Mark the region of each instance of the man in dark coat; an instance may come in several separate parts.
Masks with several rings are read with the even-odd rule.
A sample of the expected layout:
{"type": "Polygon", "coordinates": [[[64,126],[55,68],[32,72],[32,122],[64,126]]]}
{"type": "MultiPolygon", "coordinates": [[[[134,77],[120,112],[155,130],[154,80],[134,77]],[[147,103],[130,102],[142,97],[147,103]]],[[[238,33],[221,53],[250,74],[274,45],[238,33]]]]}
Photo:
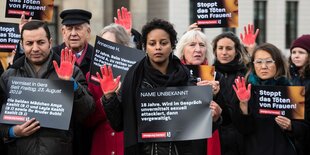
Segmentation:
{"type": "MultiPolygon", "coordinates": [[[[93,50],[93,46],[87,43],[91,35],[90,20],[92,16],[91,12],[85,10],[77,9],[68,9],[70,10],[65,10],[60,13],[60,16],[62,20],[62,34],[64,42],[60,45],[53,48],[52,50],[56,53],[60,55],[61,49],[67,47],[71,49],[75,54],[77,59],[76,64],[82,71],[84,75],[89,71],[90,67],[93,50]]],[[[74,125],[79,127],[74,132],[74,142],[73,147],[76,155],[86,155],[90,154],[92,138],[93,131],[91,129],[87,128],[82,124],[78,124],[80,123],[74,125]]]]}
{"type": "Polygon", "coordinates": [[[57,155],[64,154],[69,155],[73,154],[72,142],[74,130],[79,127],[72,125],[78,122],[84,122],[86,117],[92,112],[94,111],[94,102],[86,87],[86,81],[82,72],[78,67],[74,66],[75,56],[66,48],[60,59],[58,55],[51,51],[51,36],[46,23],[39,21],[31,21],[25,24],[21,32],[21,41],[25,55],[16,60],[10,68],[2,74],[0,82],[0,103],[4,104],[8,95],[7,91],[9,87],[8,82],[9,77],[22,77],[46,79],[65,80],[70,80],[74,81],[74,95],[73,106],[69,130],[60,130],[41,127],[38,121],[32,119],[20,125],[8,125],[0,124],[0,140],[8,139],[7,145],[8,147],[8,154],[21,155],[32,155],[36,154],[49,155],[57,155]],[[60,63],[60,69],[58,66],[60,63]]]}
{"type": "Polygon", "coordinates": [[[72,49],[72,51],[76,54],[77,58],[77,60],[76,65],[81,69],[85,76],[89,69],[92,55],[93,51],[93,46],[87,43],[91,36],[90,20],[92,16],[93,15],[89,12],[84,10],[76,9],[72,9],[68,10],[65,10],[61,12],[60,16],[62,19],[62,27],[61,29],[64,42],[60,45],[52,48],[53,51],[60,55],[61,50],[65,47],[72,49]]]}

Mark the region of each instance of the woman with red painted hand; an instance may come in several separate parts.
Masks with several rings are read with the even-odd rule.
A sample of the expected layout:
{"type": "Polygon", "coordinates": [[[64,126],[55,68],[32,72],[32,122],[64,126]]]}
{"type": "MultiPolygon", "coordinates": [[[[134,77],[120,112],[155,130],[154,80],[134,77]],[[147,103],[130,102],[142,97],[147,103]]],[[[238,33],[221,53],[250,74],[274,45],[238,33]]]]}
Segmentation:
{"type": "MultiPolygon", "coordinates": [[[[306,91],[302,91],[300,95],[305,97],[305,94],[310,94],[310,55],[309,57],[310,51],[310,34],[305,34],[296,39],[292,44],[290,50],[290,58],[289,56],[290,69],[291,81],[293,85],[301,86],[305,86],[306,91]]],[[[301,136],[298,140],[297,142],[305,154],[310,152],[310,133],[309,124],[307,125],[308,129],[304,131],[304,130],[299,131],[298,133],[303,133],[308,136],[301,136]]],[[[305,116],[306,116],[305,120],[309,123],[310,119],[310,97],[306,97],[304,103],[305,101],[305,116]]]]}
{"type": "Polygon", "coordinates": [[[256,45],[256,39],[259,33],[259,29],[256,29],[255,34],[254,31],[254,25],[252,24],[248,24],[246,28],[246,26],[244,26],[244,36],[241,32],[240,34],[240,38],[243,44],[247,51],[249,56],[252,56],[253,51],[256,45]]]}
{"type": "Polygon", "coordinates": [[[117,17],[114,17],[114,23],[122,26],[127,32],[130,37],[132,43],[133,41],[134,48],[136,48],[142,50],[141,39],[141,34],[136,30],[132,28],[132,19],[131,12],[129,12],[127,8],[123,7],[120,8],[122,9],[117,9],[117,17]]]}
{"type": "MultiPolygon", "coordinates": [[[[123,82],[119,96],[117,96],[116,90],[118,89],[119,77],[114,80],[111,69],[105,66],[101,70],[103,78],[98,75],[104,95],[103,94],[102,101],[112,127],[117,131],[124,131],[125,149],[125,154],[132,155],[176,155],[180,154],[197,155],[205,155],[206,151],[205,150],[206,147],[205,140],[170,142],[144,143],[138,143],[137,130],[137,124],[136,107],[137,99],[136,97],[138,89],[149,88],[193,85],[189,82],[190,80],[189,73],[186,67],[182,65],[179,59],[173,55],[173,50],[175,47],[177,34],[173,27],[169,22],[159,19],[154,19],[145,25],[142,30],[142,38],[143,46],[146,52],[146,57],[131,67],[128,72],[123,82]]],[[[212,107],[213,122],[219,119],[221,111],[220,107],[212,107]]]]}
{"type": "Polygon", "coordinates": [[[244,135],[245,145],[245,154],[258,155],[264,154],[265,155],[278,155],[282,154],[289,155],[297,155],[298,151],[295,142],[298,127],[293,125],[295,121],[283,116],[269,117],[259,117],[260,114],[254,113],[253,107],[256,106],[254,99],[251,95],[251,86],[290,86],[290,82],[288,79],[288,68],[283,56],[278,48],[273,45],[268,43],[263,43],[254,50],[252,58],[252,63],[247,74],[246,79],[238,77],[235,81],[235,85],[233,87],[237,95],[240,102],[239,104],[239,108],[235,114],[234,119],[235,123],[239,130],[244,135]],[[247,80],[248,86],[246,87],[246,82],[247,80]]]}

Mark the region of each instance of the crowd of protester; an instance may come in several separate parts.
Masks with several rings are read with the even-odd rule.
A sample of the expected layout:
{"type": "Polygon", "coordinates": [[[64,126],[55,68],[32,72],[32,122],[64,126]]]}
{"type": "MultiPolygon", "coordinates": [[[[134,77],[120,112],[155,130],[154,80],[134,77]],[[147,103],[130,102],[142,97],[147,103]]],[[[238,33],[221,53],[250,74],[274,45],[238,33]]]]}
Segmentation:
{"type": "Polygon", "coordinates": [[[73,109],[69,130],[60,130],[41,127],[39,122],[34,118],[19,125],[0,124],[0,154],[17,155],[58,155],[62,154],[101,155],[207,155],[281,155],[310,155],[309,95],[310,79],[310,35],[306,34],[299,37],[291,45],[289,58],[285,58],[280,50],[274,45],[270,43],[256,44],[255,40],[259,33],[258,28],[254,33],[254,25],[245,26],[245,34],[240,34],[240,38],[232,32],[224,32],[218,35],[211,41],[206,34],[202,32],[196,23],[190,25],[188,30],[177,41],[177,34],[172,23],[162,19],[152,19],[144,25],[140,33],[132,28],[131,13],[123,6],[118,12],[113,23],[103,28],[98,35],[106,40],[133,48],[141,49],[145,53],[145,57],[132,66],[128,71],[121,84],[120,77],[113,77],[111,66],[103,65],[97,75],[100,85],[96,85],[90,82],[90,66],[94,48],[89,42],[92,31],[90,26],[92,13],[85,10],[75,9],[65,10],[60,13],[62,24],[61,28],[63,43],[55,47],[51,47],[52,41],[49,30],[45,22],[27,19],[22,14],[20,23],[21,35],[20,43],[14,51],[15,57],[10,59],[10,64],[8,68],[3,68],[0,62],[0,71],[1,75],[0,84],[0,102],[2,106],[6,103],[9,77],[22,77],[46,79],[57,79],[74,81],[74,98],[73,109]],[[213,98],[209,107],[212,113],[213,133],[211,138],[186,141],[156,142],[138,143],[136,106],[137,101],[136,94],[138,89],[163,87],[190,86],[203,86],[208,85],[212,86],[213,98]],[[305,99],[305,120],[297,120],[282,116],[260,118],[253,110],[256,101],[253,96],[252,86],[306,86],[303,95],[305,99]],[[186,65],[209,65],[215,67],[215,78],[211,80],[193,80],[186,65]]]}

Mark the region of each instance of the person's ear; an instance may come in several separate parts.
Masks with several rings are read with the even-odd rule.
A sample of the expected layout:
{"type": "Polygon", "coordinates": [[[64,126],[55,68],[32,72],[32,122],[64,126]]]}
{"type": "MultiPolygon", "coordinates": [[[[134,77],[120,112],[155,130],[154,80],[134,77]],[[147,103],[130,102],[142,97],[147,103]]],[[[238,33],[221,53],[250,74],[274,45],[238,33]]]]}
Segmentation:
{"type": "Polygon", "coordinates": [[[87,36],[86,36],[89,40],[91,36],[91,28],[89,27],[87,27],[87,36]]]}
{"type": "Polygon", "coordinates": [[[61,29],[62,33],[63,38],[65,34],[65,26],[61,26],[63,27],[61,29]]]}

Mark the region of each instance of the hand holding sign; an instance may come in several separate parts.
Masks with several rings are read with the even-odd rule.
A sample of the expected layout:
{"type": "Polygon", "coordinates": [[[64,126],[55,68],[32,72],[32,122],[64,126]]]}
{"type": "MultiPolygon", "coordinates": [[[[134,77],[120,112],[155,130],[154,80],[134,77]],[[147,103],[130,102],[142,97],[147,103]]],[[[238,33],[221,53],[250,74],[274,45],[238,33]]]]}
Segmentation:
{"type": "Polygon", "coordinates": [[[277,116],[275,119],[276,123],[284,130],[292,131],[290,130],[292,130],[292,126],[291,121],[289,118],[282,116],[277,116]]]}
{"type": "Polygon", "coordinates": [[[53,63],[55,70],[59,78],[65,80],[70,80],[72,76],[75,62],[76,61],[76,57],[75,56],[70,49],[66,47],[65,49],[62,49],[61,54],[61,58],[60,67],[58,67],[58,64],[54,59],[53,63]]]}
{"type": "Polygon", "coordinates": [[[104,94],[108,94],[112,93],[116,91],[119,85],[120,80],[120,76],[118,76],[114,81],[113,76],[113,74],[111,66],[108,66],[108,68],[105,64],[104,66],[100,68],[101,73],[102,75],[102,79],[98,72],[96,73],[97,77],[99,80],[101,88],[104,94]]]}
{"type": "Polygon", "coordinates": [[[212,112],[212,116],[213,122],[215,122],[220,118],[222,111],[221,107],[214,101],[211,101],[210,106],[210,108],[212,112]]]}
{"type": "Polygon", "coordinates": [[[15,136],[20,137],[28,136],[34,133],[38,130],[40,129],[40,125],[38,121],[37,121],[33,118],[20,125],[18,125],[14,126],[14,132],[15,136]]]}
{"type": "Polygon", "coordinates": [[[131,32],[132,26],[132,22],[131,13],[126,9],[128,8],[122,7],[120,11],[120,9],[117,10],[117,15],[118,15],[117,19],[115,16],[114,19],[114,23],[117,24],[118,24],[122,26],[126,29],[127,33],[130,34],[131,32]]]}

